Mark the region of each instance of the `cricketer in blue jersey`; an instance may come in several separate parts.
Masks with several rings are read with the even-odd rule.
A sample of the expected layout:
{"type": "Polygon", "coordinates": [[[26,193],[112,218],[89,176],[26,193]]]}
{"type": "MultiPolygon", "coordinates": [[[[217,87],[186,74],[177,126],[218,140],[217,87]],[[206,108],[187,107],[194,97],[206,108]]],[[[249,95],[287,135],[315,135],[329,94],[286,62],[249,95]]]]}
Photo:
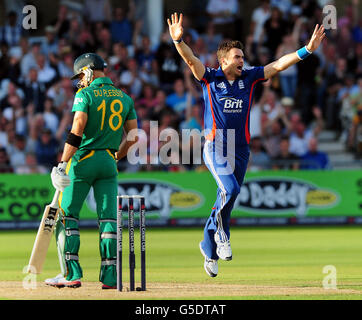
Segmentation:
{"type": "Polygon", "coordinates": [[[238,41],[229,40],[220,44],[217,51],[217,56],[220,67],[215,69],[205,67],[188,46],[182,41],[183,29],[182,25],[183,15],[175,13],[167,20],[169,27],[169,31],[177,50],[196,78],[202,86],[205,104],[204,117],[205,134],[204,157],[205,163],[217,183],[217,197],[204,229],[204,238],[200,243],[200,250],[204,258],[204,269],[209,276],[214,277],[218,275],[218,258],[227,261],[232,259],[232,252],[230,242],[230,235],[229,222],[234,203],[240,191],[246,171],[250,152],[249,147],[250,136],[249,119],[255,85],[259,82],[270,78],[294,64],[306,58],[316,50],[325,36],[324,27],[316,25],[312,36],[308,44],[297,51],[287,54],[265,66],[244,68],[244,57],[242,44],[238,41]],[[225,156],[225,146],[227,151],[225,156]]]}

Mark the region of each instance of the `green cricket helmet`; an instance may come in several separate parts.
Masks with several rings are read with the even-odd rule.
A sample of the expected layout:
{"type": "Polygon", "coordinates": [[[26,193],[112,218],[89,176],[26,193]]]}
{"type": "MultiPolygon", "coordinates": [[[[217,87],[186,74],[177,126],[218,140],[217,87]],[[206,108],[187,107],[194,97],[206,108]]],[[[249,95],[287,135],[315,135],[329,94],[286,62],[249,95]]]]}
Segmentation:
{"type": "Polygon", "coordinates": [[[99,70],[103,71],[107,66],[107,63],[98,55],[94,53],[85,53],[80,56],[75,60],[73,70],[74,68],[74,74],[71,78],[71,80],[77,79],[86,69],[95,70],[99,70]]]}

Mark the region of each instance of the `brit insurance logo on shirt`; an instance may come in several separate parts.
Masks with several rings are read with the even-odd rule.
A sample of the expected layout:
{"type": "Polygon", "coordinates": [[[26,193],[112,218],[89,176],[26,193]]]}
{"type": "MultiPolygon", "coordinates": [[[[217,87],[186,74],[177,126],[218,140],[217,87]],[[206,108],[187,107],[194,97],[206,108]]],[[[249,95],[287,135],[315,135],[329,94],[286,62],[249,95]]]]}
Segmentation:
{"type": "Polygon", "coordinates": [[[223,112],[226,113],[238,113],[242,112],[242,108],[243,100],[230,97],[225,97],[223,98],[219,98],[221,99],[219,100],[224,102],[223,108],[223,112]]]}

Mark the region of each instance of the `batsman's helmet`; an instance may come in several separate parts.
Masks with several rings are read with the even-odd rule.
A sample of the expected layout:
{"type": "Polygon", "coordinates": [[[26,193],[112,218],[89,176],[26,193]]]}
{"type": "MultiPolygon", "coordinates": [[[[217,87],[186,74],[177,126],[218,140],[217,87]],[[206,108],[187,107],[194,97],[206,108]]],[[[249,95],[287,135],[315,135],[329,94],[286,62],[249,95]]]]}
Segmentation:
{"type": "Polygon", "coordinates": [[[81,55],[75,60],[73,68],[74,72],[74,74],[71,79],[73,80],[77,78],[82,74],[83,68],[89,68],[92,70],[99,70],[103,71],[107,66],[107,63],[98,55],[94,53],[86,53],[81,55]]]}

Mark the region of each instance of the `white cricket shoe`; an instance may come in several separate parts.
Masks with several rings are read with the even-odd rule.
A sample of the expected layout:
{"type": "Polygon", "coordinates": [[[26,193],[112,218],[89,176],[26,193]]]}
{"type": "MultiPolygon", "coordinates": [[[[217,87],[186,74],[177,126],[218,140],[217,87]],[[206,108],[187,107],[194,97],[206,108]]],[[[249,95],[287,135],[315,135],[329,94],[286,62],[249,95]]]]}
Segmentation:
{"type": "Polygon", "coordinates": [[[49,278],[45,280],[45,284],[51,286],[59,288],[67,287],[72,288],[77,288],[81,286],[81,282],[80,279],[72,280],[66,280],[66,278],[61,274],[60,274],[53,278],[49,278]]]}
{"type": "Polygon", "coordinates": [[[63,274],[58,274],[57,276],[53,278],[49,278],[44,281],[46,285],[57,287],[63,287],[65,286],[63,285],[60,286],[60,283],[62,283],[67,280],[64,278],[63,274]]]}
{"type": "Polygon", "coordinates": [[[214,260],[207,257],[203,249],[202,250],[201,241],[199,244],[200,250],[205,259],[204,264],[204,268],[207,274],[211,277],[216,277],[218,273],[218,264],[217,260],[214,260]]]}
{"type": "Polygon", "coordinates": [[[230,242],[226,235],[224,231],[220,230],[218,230],[214,235],[214,239],[216,243],[217,247],[216,252],[220,259],[228,261],[232,260],[232,252],[230,242]]]}

